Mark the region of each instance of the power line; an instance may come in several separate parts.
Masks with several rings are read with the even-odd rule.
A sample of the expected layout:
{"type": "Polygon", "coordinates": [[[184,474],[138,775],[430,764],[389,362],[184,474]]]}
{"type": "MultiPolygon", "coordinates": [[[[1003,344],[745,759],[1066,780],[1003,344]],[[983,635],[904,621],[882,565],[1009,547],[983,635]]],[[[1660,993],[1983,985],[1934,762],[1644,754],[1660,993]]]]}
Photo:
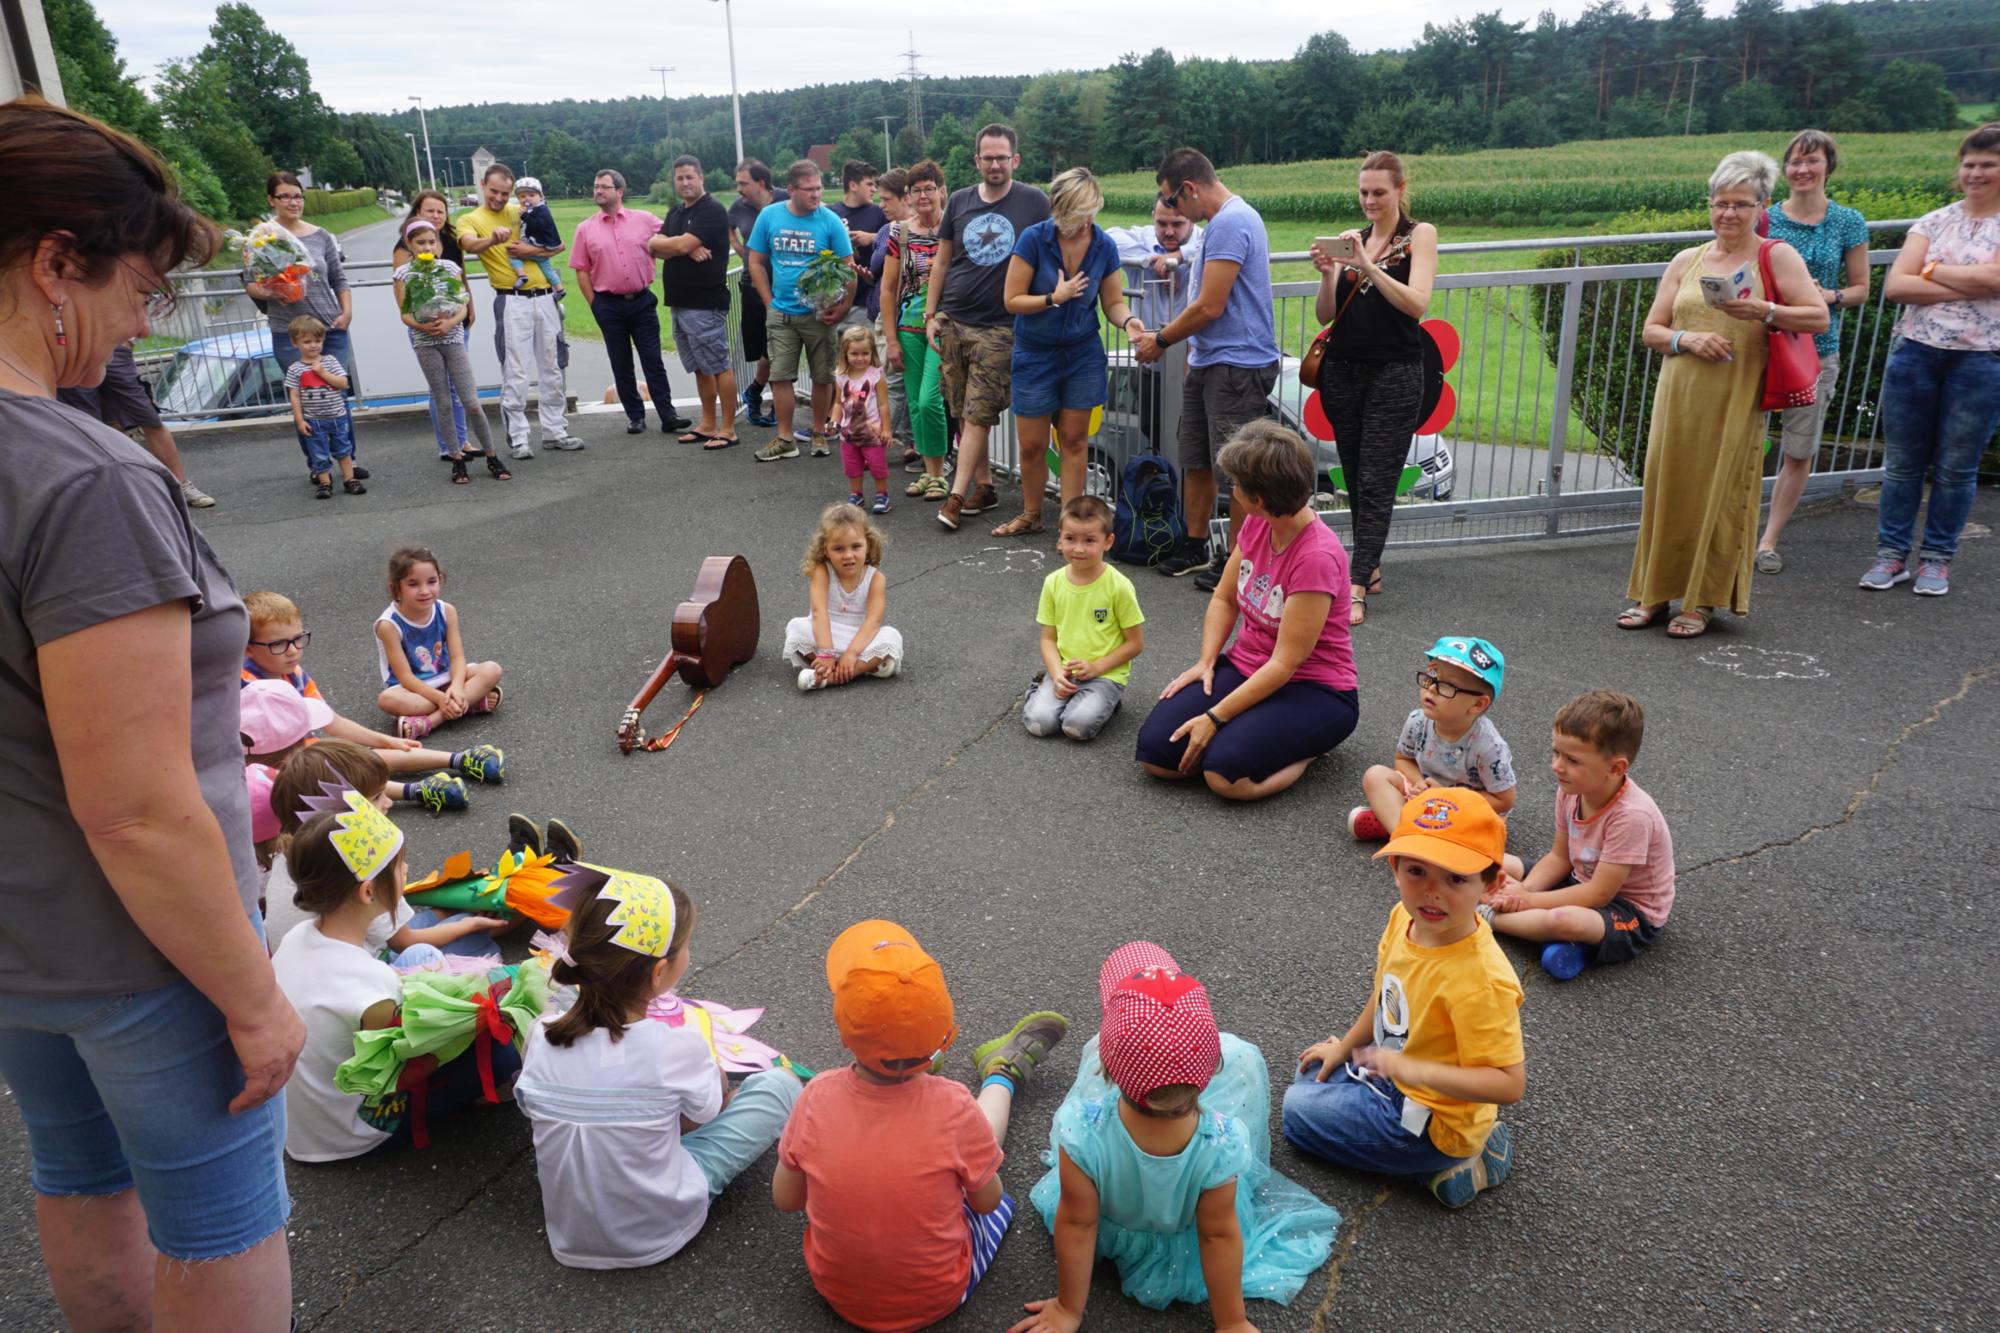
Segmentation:
{"type": "Polygon", "coordinates": [[[908,84],[908,124],[914,126],[920,139],[924,134],[921,75],[916,63],[920,53],[915,50],[913,30],[909,30],[910,48],[901,54],[907,61],[906,76],[908,84]]]}

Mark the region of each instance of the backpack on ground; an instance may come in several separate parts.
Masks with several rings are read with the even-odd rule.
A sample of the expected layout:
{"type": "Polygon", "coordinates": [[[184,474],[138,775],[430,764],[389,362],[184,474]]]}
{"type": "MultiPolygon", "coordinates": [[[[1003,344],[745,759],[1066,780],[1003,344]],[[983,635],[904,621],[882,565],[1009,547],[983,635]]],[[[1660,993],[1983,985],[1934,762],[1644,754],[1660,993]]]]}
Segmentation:
{"type": "Polygon", "coordinates": [[[1181,510],[1178,475],[1171,461],[1151,453],[1134,456],[1125,464],[1114,514],[1114,538],[1109,555],[1119,562],[1153,566],[1177,549],[1188,537],[1181,510]]]}

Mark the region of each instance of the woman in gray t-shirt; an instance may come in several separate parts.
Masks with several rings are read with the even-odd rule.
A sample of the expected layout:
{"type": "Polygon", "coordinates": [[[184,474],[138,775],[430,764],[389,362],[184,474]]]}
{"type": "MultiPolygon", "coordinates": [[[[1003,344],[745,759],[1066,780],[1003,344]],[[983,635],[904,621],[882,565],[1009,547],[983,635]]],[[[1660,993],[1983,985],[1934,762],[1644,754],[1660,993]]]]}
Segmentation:
{"type": "Polygon", "coordinates": [[[317,318],[328,328],[323,352],[335,356],[352,376],[355,367],[348,330],[352,320],[352,298],[344,270],[341,250],[333,233],[304,220],[304,189],[292,173],[277,170],[268,177],[267,191],[277,222],[301,241],[310,257],[313,271],[306,280],[300,301],[280,304],[272,287],[245,279],[246,292],[266,307],[273,349],[282,372],[299,359],[287,331],[292,320],[304,314],[317,318]]]}
{"type": "Polygon", "coordinates": [[[291,1307],[281,1092],[303,1043],[304,1027],[277,986],[262,935],[240,736],[239,671],[248,618],[226,572],[193,524],[171,473],[124,436],[55,401],[56,389],[96,383],[113,348],[143,335],[172,308],[168,272],[214,254],[216,230],[179,200],[163,166],[145,147],[75,112],[22,101],[0,105],[0,178],[12,182],[0,242],[0,690],[0,821],[9,849],[0,863],[0,1072],[27,1128],[41,1249],[62,1321],[73,1327],[214,1325],[283,1330],[291,1307]]]}

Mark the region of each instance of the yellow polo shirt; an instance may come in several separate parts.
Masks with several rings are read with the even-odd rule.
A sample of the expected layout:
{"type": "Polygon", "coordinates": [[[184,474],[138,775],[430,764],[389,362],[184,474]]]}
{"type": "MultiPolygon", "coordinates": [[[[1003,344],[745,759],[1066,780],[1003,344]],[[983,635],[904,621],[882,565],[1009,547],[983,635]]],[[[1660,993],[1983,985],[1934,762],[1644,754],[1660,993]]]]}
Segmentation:
{"type": "MultiPolygon", "coordinates": [[[[496,212],[482,205],[460,216],[454,224],[455,233],[461,245],[468,239],[483,240],[500,227],[508,227],[512,234],[509,240],[520,239],[520,209],[517,202],[510,201],[502,211],[496,212]]],[[[475,256],[483,266],[495,291],[513,290],[516,278],[505,244],[490,247],[475,256]]],[[[544,290],[549,284],[537,265],[529,264],[526,268],[527,288],[544,290]]]]}

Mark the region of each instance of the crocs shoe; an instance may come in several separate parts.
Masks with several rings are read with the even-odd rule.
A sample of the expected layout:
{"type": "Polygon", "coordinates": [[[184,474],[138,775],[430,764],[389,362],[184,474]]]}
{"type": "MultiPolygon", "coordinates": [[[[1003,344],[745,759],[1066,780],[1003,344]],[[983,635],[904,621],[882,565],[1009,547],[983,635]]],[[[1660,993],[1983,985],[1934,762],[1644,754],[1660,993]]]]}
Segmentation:
{"type": "Polygon", "coordinates": [[[1870,590],[1886,590],[1910,579],[1910,574],[1903,560],[1892,556],[1878,556],[1860,578],[1858,586],[1870,590]]]}
{"type": "Polygon", "coordinates": [[[496,783],[503,782],[505,777],[505,765],[504,752],[500,747],[489,744],[477,744],[456,755],[455,766],[463,777],[475,781],[496,783]]]}
{"type": "Polygon", "coordinates": [[[1912,592],[1917,595],[1942,596],[1949,592],[1949,562],[1932,559],[1919,559],[1912,592]]]}
{"type": "Polygon", "coordinates": [[[1349,834],[1356,842],[1371,842],[1388,840],[1390,833],[1368,805],[1359,805],[1349,811],[1346,822],[1349,834]]]}
{"type": "Polygon", "coordinates": [[[469,804],[469,797],[463,780],[456,776],[444,773],[433,773],[416,782],[405,784],[405,799],[417,804],[435,817],[447,811],[465,810],[469,804]]]}
{"type": "Polygon", "coordinates": [[[978,1046],[973,1053],[976,1070],[981,1080],[993,1074],[1000,1074],[1010,1079],[1018,1090],[1048,1054],[1066,1035],[1069,1027],[1068,1020],[1058,1013],[1039,1011],[1025,1017],[1005,1034],[978,1046]]]}
{"type": "Polygon", "coordinates": [[[1430,1191],[1446,1207],[1456,1209],[1466,1206],[1481,1192],[1503,1182],[1511,1168],[1511,1135],[1505,1123],[1496,1123],[1490,1132],[1487,1143],[1480,1153],[1437,1174],[1430,1182],[1430,1191]]]}
{"type": "Polygon", "coordinates": [[[403,739],[420,740],[427,736],[435,729],[437,714],[429,714],[418,716],[398,716],[396,727],[397,735],[403,739]]]}

